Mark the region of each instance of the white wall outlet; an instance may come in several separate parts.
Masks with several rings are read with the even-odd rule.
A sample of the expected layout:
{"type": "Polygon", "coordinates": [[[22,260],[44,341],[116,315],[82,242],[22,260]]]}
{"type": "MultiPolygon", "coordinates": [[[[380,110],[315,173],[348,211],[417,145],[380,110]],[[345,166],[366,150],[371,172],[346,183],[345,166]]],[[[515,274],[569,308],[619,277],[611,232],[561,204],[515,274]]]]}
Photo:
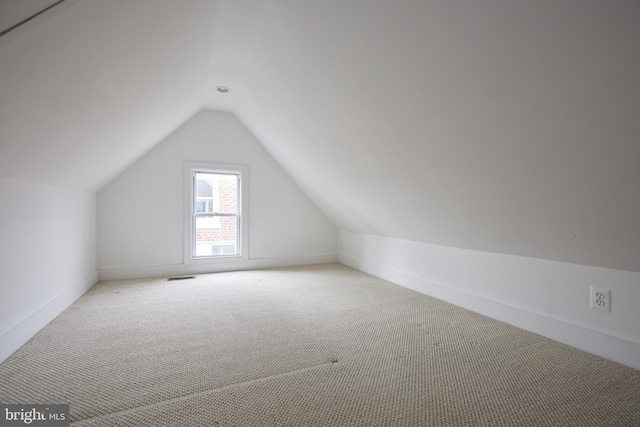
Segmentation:
{"type": "Polygon", "coordinates": [[[607,312],[611,312],[611,290],[590,286],[590,307],[593,309],[599,310],[607,312]]]}

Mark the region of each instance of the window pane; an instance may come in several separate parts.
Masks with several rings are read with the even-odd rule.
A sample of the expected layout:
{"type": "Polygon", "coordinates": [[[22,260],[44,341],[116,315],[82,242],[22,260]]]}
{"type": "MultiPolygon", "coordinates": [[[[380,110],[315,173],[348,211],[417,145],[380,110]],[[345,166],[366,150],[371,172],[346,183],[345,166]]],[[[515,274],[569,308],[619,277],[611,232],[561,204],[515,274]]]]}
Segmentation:
{"type": "Polygon", "coordinates": [[[234,216],[195,217],[195,257],[235,255],[239,255],[238,238],[238,217],[234,216]]]}
{"type": "Polygon", "coordinates": [[[234,174],[221,174],[202,172],[195,173],[195,213],[238,213],[238,175],[234,174]]]}
{"type": "Polygon", "coordinates": [[[196,163],[186,162],[185,167],[185,193],[192,196],[185,207],[185,222],[184,257],[185,263],[203,264],[221,262],[247,261],[248,257],[245,250],[247,233],[242,227],[246,226],[246,208],[242,202],[241,195],[246,188],[247,166],[196,163]]]}
{"type": "Polygon", "coordinates": [[[224,213],[238,213],[238,175],[218,175],[218,199],[217,212],[224,213]]]}
{"type": "Polygon", "coordinates": [[[210,174],[200,173],[196,173],[194,193],[195,197],[195,212],[200,213],[213,213],[213,198],[215,177],[210,174]]]}

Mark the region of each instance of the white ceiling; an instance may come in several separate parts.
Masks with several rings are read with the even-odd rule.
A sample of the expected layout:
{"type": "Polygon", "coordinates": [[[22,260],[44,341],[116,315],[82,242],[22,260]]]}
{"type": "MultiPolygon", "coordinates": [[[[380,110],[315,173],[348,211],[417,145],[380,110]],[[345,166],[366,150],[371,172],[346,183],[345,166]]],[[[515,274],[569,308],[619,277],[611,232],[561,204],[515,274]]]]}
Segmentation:
{"type": "Polygon", "coordinates": [[[620,0],[515,1],[511,0],[452,1],[448,0],[71,0],[73,5],[0,44],[0,174],[75,188],[98,189],[202,107],[233,112],[339,228],[453,246],[640,271],[640,191],[640,84],[640,2],[620,0]],[[232,90],[224,95],[214,90],[220,84],[232,90]]]}
{"type": "Polygon", "coordinates": [[[0,3],[0,33],[8,30],[13,27],[30,18],[35,16],[39,13],[56,4],[60,0],[2,0],[0,3]]]}
{"type": "Polygon", "coordinates": [[[54,8],[37,22],[28,22],[16,37],[12,32],[0,40],[0,175],[32,180],[70,188],[98,189],[201,108],[205,97],[214,27],[216,3],[208,0],[83,0],[71,2],[60,14],[54,8]]]}

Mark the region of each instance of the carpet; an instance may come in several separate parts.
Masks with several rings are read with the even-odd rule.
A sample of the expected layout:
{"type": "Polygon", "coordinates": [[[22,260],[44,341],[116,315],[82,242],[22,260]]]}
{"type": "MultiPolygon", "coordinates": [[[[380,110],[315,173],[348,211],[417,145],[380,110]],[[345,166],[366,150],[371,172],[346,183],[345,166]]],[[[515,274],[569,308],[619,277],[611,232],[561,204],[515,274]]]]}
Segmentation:
{"type": "Polygon", "coordinates": [[[308,426],[640,426],[640,371],[633,369],[404,288],[338,264],[199,275],[190,280],[170,281],[159,279],[100,282],[0,365],[0,403],[69,403],[72,426],[308,426]]]}

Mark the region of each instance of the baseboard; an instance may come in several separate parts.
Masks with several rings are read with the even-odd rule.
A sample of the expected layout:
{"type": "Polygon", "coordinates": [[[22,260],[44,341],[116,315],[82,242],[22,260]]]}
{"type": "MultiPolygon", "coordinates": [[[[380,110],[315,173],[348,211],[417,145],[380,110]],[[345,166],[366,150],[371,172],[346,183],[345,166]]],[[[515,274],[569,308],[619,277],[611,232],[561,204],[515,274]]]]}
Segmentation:
{"type": "Polygon", "coordinates": [[[372,275],[402,286],[507,323],[552,339],[579,349],[625,365],[640,370],[640,343],[635,342],[607,334],[565,321],[517,307],[457,289],[384,266],[351,256],[340,254],[338,262],[372,275]]]}
{"type": "Polygon", "coordinates": [[[99,281],[176,276],[188,274],[202,274],[229,271],[234,271],[294,266],[302,265],[323,264],[338,262],[338,253],[332,253],[330,254],[320,254],[252,259],[245,261],[241,261],[225,263],[207,264],[197,264],[189,265],[181,264],[104,269],[99,270],[99,281]]]}
{"type": "Polygon", "coordinates": [[[6,359],[23,345],[45,326],[72,304],[98,282],[98,272],[95,271],[72,286],[60,295],[24,319],[0,336],[0,363],[6,359]]]}

